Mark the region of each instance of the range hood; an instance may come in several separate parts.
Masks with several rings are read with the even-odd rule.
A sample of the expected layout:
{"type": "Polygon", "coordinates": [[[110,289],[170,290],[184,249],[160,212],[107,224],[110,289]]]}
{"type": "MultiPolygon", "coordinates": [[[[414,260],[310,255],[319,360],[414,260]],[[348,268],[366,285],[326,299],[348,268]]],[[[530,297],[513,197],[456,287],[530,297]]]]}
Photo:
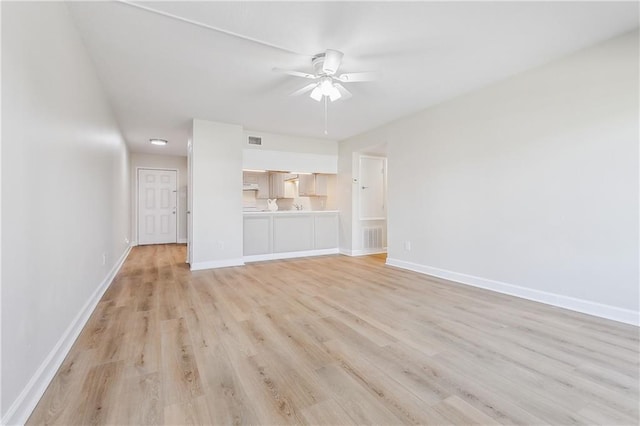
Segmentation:
{"type": "Polygon", "coordinates": [[[259,185],[256,183],[243,183],[243,191],[250,191],[259,190],[259,185]]]}

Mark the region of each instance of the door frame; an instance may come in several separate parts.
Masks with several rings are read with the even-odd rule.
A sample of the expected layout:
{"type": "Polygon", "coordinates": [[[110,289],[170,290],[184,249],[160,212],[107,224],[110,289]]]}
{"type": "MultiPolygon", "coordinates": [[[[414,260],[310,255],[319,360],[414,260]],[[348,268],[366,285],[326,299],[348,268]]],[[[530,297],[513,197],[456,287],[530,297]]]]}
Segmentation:
{"type": "Polygon", "coordinates": [[[175,168],[154,167],[136,166],[135,189],[135,196],[134,209],[135,227],[136,245],[140,245],[139,236],[139,231],[140,227],[139,220],[139,174],[140,170],[172,171],[176,173],[176,219],[176,243],[178,243],[179,227],[178,229],[180,211],[179,207],[180,207],[178,194],[179,188],[179,170],[175,168]]]}
{"type": "Polygon", "coordinates": [[[360,154],[358,157],[358,177],[357,208],[358,220],[365,221],[369,220],[373,221],[380,220],[387,220],[388,211],[387,196],[387,158],[382,156],[360,154]],[[362,183],[362,159],[369,159],[382,160],[383,166],[383,199],[385,215],[384,217],[362,217],[361,196],[362,191],[361,187],[362,183]]]}
{"type": "Polygon", "coordinates": [[[185,263],[191,264],[193,256],[192,249],[193,251],[193,237],[192,233],[193,225],[193,216],[192,212],[193,208],[193,186],[192,188],[193,180],[192,176],[193,158],[192,138],[190,137],[187,143],[187,175],[186,214],[186,232],[187,246],[185,263]]]}

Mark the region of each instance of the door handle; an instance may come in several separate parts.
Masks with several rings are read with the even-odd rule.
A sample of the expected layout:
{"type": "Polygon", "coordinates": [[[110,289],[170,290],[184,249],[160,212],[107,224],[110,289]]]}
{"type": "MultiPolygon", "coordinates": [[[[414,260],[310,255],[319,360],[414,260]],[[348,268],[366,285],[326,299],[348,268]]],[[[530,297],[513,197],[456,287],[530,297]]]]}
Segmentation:
{"type": "Polygon", "coordinates": [[[370,187],[364,186],[361,187],[363,190],[368,188],[370,187]]]}

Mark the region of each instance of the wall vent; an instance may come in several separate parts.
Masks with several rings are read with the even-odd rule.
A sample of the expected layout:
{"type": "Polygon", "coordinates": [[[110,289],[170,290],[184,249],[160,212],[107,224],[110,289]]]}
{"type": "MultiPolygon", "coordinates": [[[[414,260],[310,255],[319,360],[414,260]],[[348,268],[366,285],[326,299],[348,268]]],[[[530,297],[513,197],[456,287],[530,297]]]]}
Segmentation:
{"type": "Polygon", "coordinates": [[[248,144],[251,145],[262,145],[262,141],[261,137],[251,136],[249,136],[248,139],[248,144]]]}
{"type": "Polygon", "coordinates": [[[363,240],[362,245],[363,249],[383,249],[383,228],[380,226],[376,227],[363,227],[363,240]]]}

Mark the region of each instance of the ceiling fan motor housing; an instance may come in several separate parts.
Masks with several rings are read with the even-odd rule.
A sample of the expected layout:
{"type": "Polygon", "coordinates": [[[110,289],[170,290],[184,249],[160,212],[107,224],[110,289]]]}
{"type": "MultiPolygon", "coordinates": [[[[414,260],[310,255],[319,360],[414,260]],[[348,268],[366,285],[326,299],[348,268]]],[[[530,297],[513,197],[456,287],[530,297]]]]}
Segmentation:
{"type": "Polygon", "coordinates": [[[323,69],[323,66],[325,58],[325,53],[319,53],[321,54],[314,55],[312,59],[312,63],[315,75],[324,75],[325,73],[323,69]]]}
{"type": "Polygon", "coordinates": [[[324,53],[317,54],[312,58],[312,62],[316,75],[327,75],[331,76],[336,73],[342,61],[343,53],[339,51],[331,49],[327,49],[324,53]]]}

